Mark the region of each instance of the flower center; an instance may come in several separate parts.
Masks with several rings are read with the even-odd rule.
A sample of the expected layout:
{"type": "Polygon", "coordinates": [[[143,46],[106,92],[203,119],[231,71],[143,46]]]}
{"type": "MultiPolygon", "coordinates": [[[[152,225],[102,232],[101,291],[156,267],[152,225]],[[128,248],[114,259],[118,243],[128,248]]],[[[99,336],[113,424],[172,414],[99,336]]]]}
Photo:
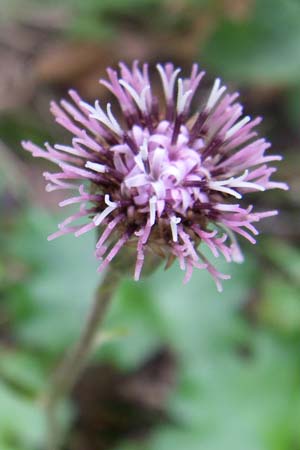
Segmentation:
{"type": "Polygon", "coordinates": [[[173,125],[166,120],[160,122],[152,134],[148,129],[134,126],[128,135],[137,146],[138,152],[135,156],[128,144],[120,145],[110,148],[114,153],[115,167],[125,176],[121,185],[121,191],[124,197],[132,199],[134,204],[140,208],[149,206],[151,212],[155,208],[160,216],[168,203],[178,214],[185,214],[188,208],[192,207],[196,200],[207,201],[207,196],[201,188],[201,184],[207,180],[208,172],[201,166],[201,155],[199,150],[205,145],[201,139],[193,143],[193,149],[189,145],[190,132],[185,125],[181,125],[176,143],[172,144],[173,125]]]}

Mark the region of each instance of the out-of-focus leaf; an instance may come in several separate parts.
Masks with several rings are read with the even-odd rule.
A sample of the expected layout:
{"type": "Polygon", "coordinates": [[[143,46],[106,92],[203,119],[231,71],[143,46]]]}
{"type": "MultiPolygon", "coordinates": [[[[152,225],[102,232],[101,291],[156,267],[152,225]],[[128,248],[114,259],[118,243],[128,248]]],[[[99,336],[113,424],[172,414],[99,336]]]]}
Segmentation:
{"type": "MultiPolygon", "coordinates": [[[[220,264],[220,270],[232,272],[232,281],[224,283],[223,295],[218,294],[213,283],[205,272],[195,271],[191,283],[181,288],[179,284],[180,271],[175,267],[165,273],[159,271],[145,282],[149,291],[149,300],[159,312],[159,321],[154,319],[152,323],[152,333],[175,350],[178,357],[178,387],[170,397],[169,412],[177,427],[167,427],[157,431],[147,443],[122,445],[122,450],[159,450],[176,449],[195,450],[201,448],[208,450],[222,449],[265,450],[289,450],[299,435],[298,428],[300,395],[296,388],[300,361],[295,356],[295,343],[283,342],[262,329],[250,327],[240,316],[239,311],[253,286],[257,285],[258,273],[250,259],[246,259],[247,263],[241,266],[220,264]]],[[[132,348],[136,349],[135,359],[142,356],[146,346],[140,344],[138,334],[125,353],[125,360],[132,355],[132,348]]],[[[111,344],[118,347],[122,360],[124,341],[111,344]]],[[[138,298],[132,287],[132,303],[138,298]]],[[[118,321],[116,311],[111,318],[114,323],[118,321]]],[[[149,331],[144,327],[144,340],[149,331]]],[[[142,327],[145,322],[141,315],[142,327]]]]}
{"type": "MultiPolygon", "coordinates": [[[[20,142],[25,137],[39,143],[43,143],[46,138],[50,139],[51,137],[48,132],[44,128],[44,124],[40,122],[38,118],[33,115],[15,114],[8,114],[2,117],[1,116],[0,127],[0,135],[1,139],[10,145],[12,149],[21,149],[20,142]],[[43,138],[40,137],[43,133],[43,138]]],[[[26,156],[25,151],[23,156],[26,156]]]]}
{"type": "MultiPolygon", "coordinates": [[[[248,359],[243,359],[228,350],[221,355],[216,355],[212,352],[209,358],[202,356],[195,346],[194,356],[184,360],[181,365],[179,385],[170,400],[170,411],[177,426],[169,426],[157,431],[147,443],[126,446],[125,450],[159,450],[176,449],[195,450],[201,448],[209,450],[221,449],[228,450],[237,449],[254,450],[291,450],[293,442],[298,442],[299,436],[298,424],[300,419],[298,382],[299,360],[294,360],[294,346],[286,346],[259,330],[252,338],[252,347],[253,355],[248,359]]],[[[124,444],[120,449],[124,450],[124,444]]]]}
{"type": "Polygon", "coordinates": [[[33,403],[19,395],[16,392],[0,382],[0,443],[3,442],[9,447],[12,442],[12,448],[20,448],[28,450],[39,447],[43,441],[45,434],[45,429],[44,416],[40,405],[33,403]]]}
{"type": "Polygon", "coordinates": [[[248,21],[241,23],[226,21],[220,24],[206,47],[201,59],[224,77],[242,82],[263,84],[268,83],[278,84],[287,83],[293,83],[300,80],[300,3],[296,0],[258,0],[256,5],[253,17],[248,21]]]}
{"type": "Polygon", "coordinates": [[[209,354],[212,348],[221,352],[224,345],[224,335],[229,342],[242,340],[245,333],[245,327],[238,317],[232,315],[234,310],[238,311],[242,303],[246,299],[251,280],[256,275],[250,260],[248,266],[230,266],[226,263],[220,261],[220,270],[233,272],[232,280],[224,282],[224,291],[221,296],[217,291],[213,281],[206,271],[195,271],[191,280],[186,286],[182,284],[183,274],[176,264],[166,272],[159,268],[155,274],[138,283],[127,281],[120,290],[108,318],[107,326],[124,327],[128,329],[128,335],[121,340],[108,344],[107,350],[101,349],[106,353],[114,354],[121,363],[127,365],[137,364],[143,359],[143,355],[161,343],[168,344],[181,354],[194,354],[196,345],[205,354],[209,354]],[[219,332],[223,337],[218,341],[216,337],[219,332]]]}
{"type": "Polygon", "coordinates": [[[292,85],[288,91],[285,100],[283,104],[283,108],[285,109],[286,114],[288,118],[289,123],[295,131],[296,132],[298,132],[299,128],[300,118],[300,85],[298,84],[296,85],[292,85]]]}
{"type": "Polygon", "coordinates": [[[45,382],[45,375],[34,357],[29,354],[19,352],[0,349],[0,377],[7,381],[8,384],[14,387],[22,393],[35,394],[40,392],[45,382]]]}
{"type": "Polygon", "coordinates": [[[29,278],[26,287],[30,301],[32,313],[19,323],[15,330],[18,337],[25,343],[41,349],[56,350],[64,348],[67,342],[72,342],[78,334],[82,324],[82,318],[86,312],[93,297],[93,293],[99,276],[96,271],[97,263],[93,255],[94,243],[94,235],[91,233],[79,239],[69,236],[51,243],[47,243],[47,236],[57,228],[57,221],[42,209],[38,210],[31,210],[24,216],[13,242],[13,252],[32,266],[34,272],[29,278]]]}
{"type": "Polygon", "coordinates": [[[125,367],[129,367],[137,365],[144,357],[163,342],[164,332],[164,319],[160,316],[159,311],[149,292],[148,284],[144,281],[137,283],[130,281],[125,281],[120,288],[109,312],[106,322],[107,329],[118,327],[125,329],[128,332],[122,338],[111,342],[101,349],[101,354],[105,357],[113,358],[121,365],[125,367]]]}
{"type": "Polygon", "coordinates": [[[282,332],[288,335],[300,334],[300,288],[293,285],[282,278],[277,276],[275,277],[270,276],[264,279],[263,284],[262,297],[258,305],[258,317],[265,323],[274,327],[277,331],[282,332]]]}
{"type": "Polygon", "coordinates": [[[283,273],[288,275],[290,279],[294,281],[294,283],[300,286],[300,251],[299,249],[281,241],[273,239],[263,241],[261,251],[268,255],[269,260],[279,268],[283,273]]]}

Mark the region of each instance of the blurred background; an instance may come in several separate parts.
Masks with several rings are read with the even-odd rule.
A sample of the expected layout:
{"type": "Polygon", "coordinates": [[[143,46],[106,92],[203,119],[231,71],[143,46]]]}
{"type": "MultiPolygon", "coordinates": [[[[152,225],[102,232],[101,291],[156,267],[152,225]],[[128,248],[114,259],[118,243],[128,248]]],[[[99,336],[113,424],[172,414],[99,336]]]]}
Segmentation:
{"type": "Polygon", "coordinates": [[[224,292],[220,296],[207,272],[196,271],[189,285],[182,286],[182,274],[176,266],[164,273],[161,267],[154,275],[138,283],[126,279],[119,290],[105,324],[106,341],[73,391],[74,408],[62,410],[62,419],[68,429],[65,450],[300,450],[300,219],[299,214],[300,192],[300,0],[0,0],[0,450],[42,450],[45,429],[41,398],[49,377],[65,350],[77,337],[98,281],[97,264],[93,255],[94,237],[91,233],[77,239],[71,235],[47,244],[47,235],[54,231],[62,215],[57,206],[59,193],[46,194],[42,174],[48,163],[31,158],[20,147],[20,139],[31,139],[39,143],[68,141],[68,136],[54,123],[48,109],[50,99],[64,97],[69,87],[75,88],[87,100],[109,100],[108,94],[97,82],[108,66],[116,66],[119,60],[130,62],[135,58],[153,64],[170,60],[188,70],[194,60],[208,72],[203,86],[209,86],[216,76],[221,76],[230,89],[239,91],[247,114],[264,116],[259,132],[273,142],[273,152],[284,155],[277,178],[291,185],[290,192],[272,191],[250,199],[260,210],[278,208],[281,215],[262,222],[259,227],[262,232],[255,247],[241,242],[247,261],[241,265],[218,263],[221,270],[232,275],[232,280],[224,282],[224,292]]]}

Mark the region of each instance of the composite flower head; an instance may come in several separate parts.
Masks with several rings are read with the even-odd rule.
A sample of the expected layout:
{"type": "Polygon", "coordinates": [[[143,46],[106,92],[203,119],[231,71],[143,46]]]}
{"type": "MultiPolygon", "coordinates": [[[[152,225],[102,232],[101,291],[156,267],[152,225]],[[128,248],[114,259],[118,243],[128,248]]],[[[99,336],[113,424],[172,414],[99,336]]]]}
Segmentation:
{"type": "Polygon", "coordinates": [[[97,228],[100,232],[95,255],[102,260],[99,270],[103,270],[123,247],[131,244],[136,247],[135,280],[139,279],[147,252],[153,252],[165,258],[168,266],[176,258],[185,273],[185,282],[189,279],[194,268],[206,268],[221,289],[221,280],[229,277],[218,272],[202,253],[202,246],[206,244],[214,257],[223,254],[227,261],[243,261],[235,235],[241,235],[253,243],[258,232],[254,224],[263,218],[274,215],[276,211],[254,212],[252,206],[244,204],[244,194],[273,188],[288,189],[284,183],[269,181],[275,169],[269,166],[269,162],[280,160],[280,156],[264,154],[270,145],[264,138],[258,138],[254,129],[262,119],[243,116],[243,108],[237,101],[238,93],[230,94],[217,78],[203,101],[197,105],[199,86],[204,74],[195,63],[188,78],[181,77],[181,70],[170,63],[156,66],[161,82],[160,92],[154,92],[149,76],[147,63],[140,67],[136,61],[130,68],[121,62],[119,71],[107,69],[108,79],[99,81],[116,97],[119,106],[112,111],[111,103],[104,106],[97,100],[93,106],[83,101],[75,91],[69,91],[70,99],[51,104],[51,110],[57,122],[73,135],[71,144],[40,147],[30,142],[23,142],[23,147],[37,157],[45,158],[58,165],[58,172],[44,173],[48,191],[78,189],[79,193],[60,202],[60,207],[78,203],[81,209],[59,225],[59,229],[50,239],[72,232],[77,236],[97,228]],[[84,217],[87,222],[83,225],[76,221],[84,217]]]}

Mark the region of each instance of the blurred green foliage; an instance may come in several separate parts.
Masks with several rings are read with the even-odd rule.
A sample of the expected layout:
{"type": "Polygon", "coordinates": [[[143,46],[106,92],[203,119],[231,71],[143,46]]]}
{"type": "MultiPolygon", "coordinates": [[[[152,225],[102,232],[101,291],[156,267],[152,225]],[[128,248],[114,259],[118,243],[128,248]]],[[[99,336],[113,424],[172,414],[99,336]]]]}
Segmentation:
{"type": "Polygon", "coordinates": [[[203,56],[204,60],[219,73],[229,78],[241,82],[262,83],[292,83],[299,82],[300,75],[300,4],[298,0],[260,0],[255,2],[255,7],[253,12],[247,20],[240,23],[233,22],[228,20],[221,22],[205,49],[203,56]]]}

